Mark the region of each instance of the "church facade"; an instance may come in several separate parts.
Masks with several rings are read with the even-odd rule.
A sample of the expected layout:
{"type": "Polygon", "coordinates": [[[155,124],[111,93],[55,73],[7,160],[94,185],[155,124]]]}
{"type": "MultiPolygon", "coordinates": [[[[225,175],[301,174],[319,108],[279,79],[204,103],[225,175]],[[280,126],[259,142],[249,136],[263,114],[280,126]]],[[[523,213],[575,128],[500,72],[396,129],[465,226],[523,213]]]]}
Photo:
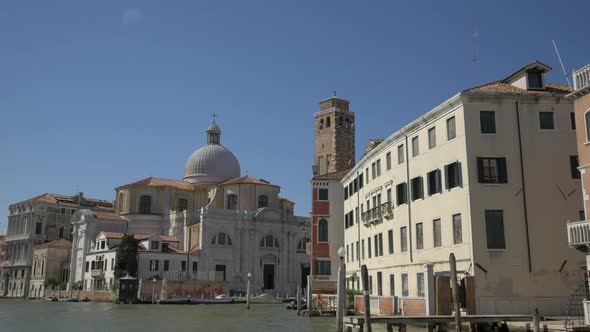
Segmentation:
{"type": "MultiPolygon", "coordinates": [[[[253,292],[283,295],[294,294],[298,285],[305,285],[310,268],[310,259],[305,249],[310,240],[310,218],[294,216],[294,202],[280,196],[280,187],[264,180],[241,175],[239,162],[232,152],[220,144],[221,130],[214,122],[207,130],[207,144],[195,151],[188,159],[182,180],[156,178],[148,178],[116,188],[115,214],[107,217],[83,209],[71,218],[74,229],[71,276],[70,284],[83,282],[85,274],[102,278],[102,273],[88,274],[87,266],[93,266],[92,260],[100,232],[124,232],[135,234],[168,236],[178,240],[177,252],[185,254],[187,273],[170,273],[159,268],[150,270],[138,276],[147,278],[157,274],[164,278],[179,278],[216,281],[223,280],[228,281],[232,290],[242,292],[246,290],[247,275],[251,272],[253,292]]],[[[111,281],[105,281],[85,284],[104,285],[106,291],[111,281]]],[[[150,266],[163,267],[164,262],[150,266]]]]}

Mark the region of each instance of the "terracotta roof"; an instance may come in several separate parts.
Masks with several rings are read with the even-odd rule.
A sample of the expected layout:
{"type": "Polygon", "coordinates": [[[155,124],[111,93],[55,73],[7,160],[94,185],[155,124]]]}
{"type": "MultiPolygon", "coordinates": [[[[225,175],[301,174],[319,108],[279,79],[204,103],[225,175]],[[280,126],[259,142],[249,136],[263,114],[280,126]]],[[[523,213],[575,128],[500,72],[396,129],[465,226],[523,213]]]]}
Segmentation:
{"type": "Polygon", "coordinates": [[[187,254],[187,252],[181,250],[173,247],[163,247],[162,250],[162,252],[167,253],[174,253],[183,254],[187,254]]]}
{"type": "Polygon", "coordinates": [[[222,183],[221,184],[221,185],[242,184],[256,184],[261,185],[276,186],[265,180],[260,179],[256,179],[252,177],[248,176],[244,176],[236,178],[235,178],[222,183]]]}
{"type": "Polygon", "coordinates": [[[330,173],[329,173],[314,177],[313,180],[340,180],[353,168],[348,168],[350,169],[347,169],[330,173]]]}
{"type": "Polygon", "coordinates": [[[33,201],[66,206],[77,207],[79,206],[92,209],[101,208],[112,209],[114,205],[112,201],[96,199],[92,198],[87,198],[82,196],[80,201],[80,195],[65,195],[49,193],[45,193],[29,199],[24,200],[15,204],[33,201]]]}
{"type": "Polygon", "coordinates": [[[37,245],[35,248],[46,247],[66,247],[71,248],[72,244],[73,243],[69,241],[64,239],[60,239],[52,241],[37,245]]]}
{"type": "Polygon", "coordinates": [[[572,91],[567,85],[545,82],[545,89],[541,90],[528,90],[522,89],[501,81],[494,82],[464,90],[463,93],[488,94],[505,94],[528,95],[566,95],[572,91]]]}
{"type": "Polygon", "coordinates": [[[109,211],[94,211],[94,214],[97,219],[116,220],[124,220],[118,213],[109,211]]]}
{"type": "Polygon", "coordinates": [[[180,180],[169,179],[149,177],[135,182],[118,187],[115,189],[120,189],[125,188],[131,186],[139,186],[160,187],[172,187],[185,190],[192,190],[190,183],[180,180]]]}

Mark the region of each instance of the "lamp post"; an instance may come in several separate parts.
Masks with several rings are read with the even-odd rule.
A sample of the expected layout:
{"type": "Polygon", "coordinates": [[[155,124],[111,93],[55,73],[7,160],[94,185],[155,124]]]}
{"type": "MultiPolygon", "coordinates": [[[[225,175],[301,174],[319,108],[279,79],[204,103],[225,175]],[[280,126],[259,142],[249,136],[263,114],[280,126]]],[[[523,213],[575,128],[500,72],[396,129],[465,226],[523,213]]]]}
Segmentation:
{"type": "Polygon", "coordinates": [[[248,279],[247,284],[247,292],[246,297],[247,305],[246,309],[249,310],[250,308],[250,288],[252,274],[250,273],[247,274],[248,279]]]}
{"type": "Polygon", "coordinates": [[[344,281],[345,277],[345,267],[344,258],[346,254],[345,248],[343,246],[338,249],[338,255],[340,259],[340,264],[338,272],[337,295],[337,309],[336,313],[337,327],[337,332],[343,332],[343,327],[345,299],[345,285],[344,281]]]}
{"type": "Polygon", "coordinates": [[[152,304],[155,304],[155,288],[156,278],[154,277],[152,281],[152,304]]]}

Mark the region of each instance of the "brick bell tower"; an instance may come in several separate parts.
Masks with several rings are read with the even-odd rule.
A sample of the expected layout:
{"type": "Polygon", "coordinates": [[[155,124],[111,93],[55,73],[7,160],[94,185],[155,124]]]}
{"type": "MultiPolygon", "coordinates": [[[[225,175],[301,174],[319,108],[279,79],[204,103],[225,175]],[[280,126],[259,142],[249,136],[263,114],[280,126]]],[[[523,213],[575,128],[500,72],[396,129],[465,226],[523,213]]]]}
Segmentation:
{"type": "Polygon", "coordinates": [[[336,96],[335,90],[331,97],[320,102],[320,111],[315,113],[314,119],[315,123],[314,131],[315,135],[315,151],[313,171],[314,177],[322,175],[352,168],[355,163],[355,116],[354,112],[349,111],[349,101],[336,96]]]}

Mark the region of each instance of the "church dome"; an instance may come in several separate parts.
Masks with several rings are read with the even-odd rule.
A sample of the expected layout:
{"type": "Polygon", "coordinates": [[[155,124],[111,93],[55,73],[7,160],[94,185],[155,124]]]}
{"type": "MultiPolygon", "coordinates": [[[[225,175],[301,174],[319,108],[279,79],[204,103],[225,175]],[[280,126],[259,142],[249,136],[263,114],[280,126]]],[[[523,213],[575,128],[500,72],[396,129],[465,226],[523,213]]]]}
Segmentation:
{"type": "Polygon", "coordinates": [[[214,123],[207,129],[207,144],[192,153],[186,164],[184,174],[184,180],[196,184],[217,184],[240,176],[240,166],[238,161],[232,152],[220,144],[220,137],[221,131],[218,125],[214,123]]]}

